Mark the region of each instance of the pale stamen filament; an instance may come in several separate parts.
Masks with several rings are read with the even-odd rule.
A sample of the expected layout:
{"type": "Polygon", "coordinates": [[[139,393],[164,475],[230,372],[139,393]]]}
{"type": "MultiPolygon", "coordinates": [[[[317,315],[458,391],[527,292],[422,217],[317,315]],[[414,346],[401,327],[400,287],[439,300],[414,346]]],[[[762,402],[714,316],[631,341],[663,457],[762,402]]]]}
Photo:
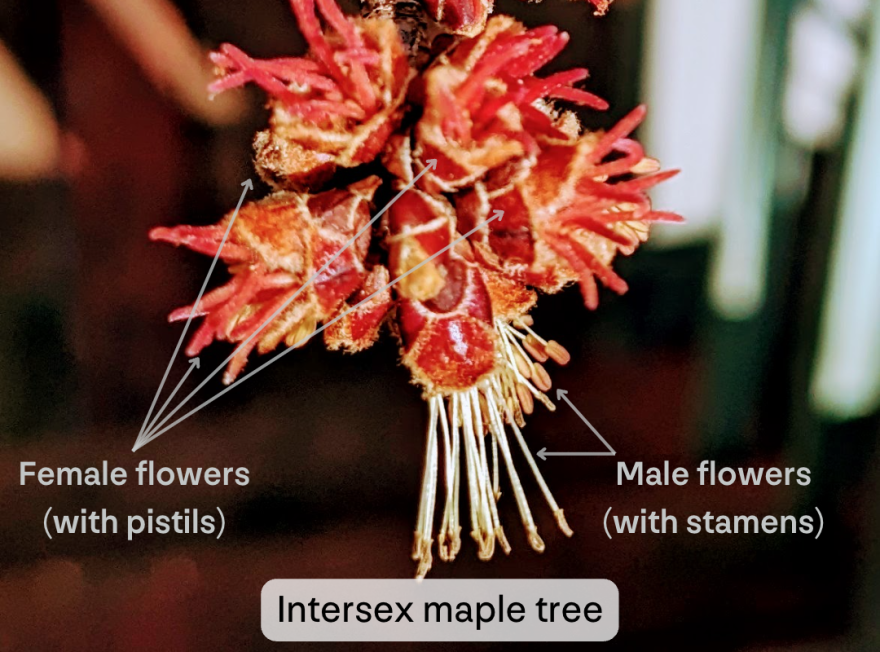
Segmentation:
{"type": "Polygon", "coordinates": [[[432,566],[432,535],[438,475],[438,453],[437,430],[439,408],[442,406],[442,398],[435,397],[429,402],[430,420],[426,447],[425,466],[417,524],[412,556],[419,563],[416,575],[416,579],[423,579],[432,566]]]}
{"type": "Polygon", "coordinates": [[[472,447],[473,442],[468,438],[468,430],[464,425],[464,414],[465,410],[463,404],[465,396],[457,393],[453,395],[454,409],[454,428],[462,426],[464,437],[463,446],[465,454],[471,525],[471,535],[478,544],[482,542],[479,525],[478,512],[478,494],[472,447]]]}
{"type": "Polygon", "coordinates": [[[501,524],[497,504],[500,497],[501,459],[509,477],[514,498],[531,547],[541,553],[545,545],[539,534],[521,479],[515,468],[507,428],[509,426],[562,532],[567,536],[573,536],[562,511],[554,498],[520,429],[523,424],[523,401],[527,399],[530,413],[533,395],[552,410],[556,408],[546,395],[532,384],[529,377],[547,372],[533,358],[544,354],[543,347],[555,347],[550,357],[557,361],[568,354],[560,345],[544,340],[535,334],[523,318],[514,322],[530,334],[525,335],[506,322],[494,320],[500,346],[497,370],[477,386],[445,396],[439,394],[429,398],[429,423],[422,488],[412,558],[418,562],[417,578],[423,578],[432,565],[432,537],[440,468],[440,438],[443,450],[444,506],[438,537],[438,554],[443,561],[452,561],[461,548],[460,496],[463,471],[466,475],[472,538],[478,543],[478,557],[483,560],[492,558],[496,543],[508,554],[510,547],[501,524]],[[464,448],[464,470],[460,459],[464,448]]]}
{"type": "Polygon", "coordinates": [[[474,486],[474,498],[477,502],[475,511],[477,519],[474,525],[473,537],[479,542],[478,556],[484,560],[491,558],[494,551],[495,535],[489,505],[489,498],[479,452],[477,448],[477,431],[473,418],[473,410],[470,393],[460,393],[462,407],[461,411],[463,419],[466,450],[470,452],[469,475],[473,474],[474,486]]]}
{"type": "Polygon", "coordinates": [[[560,529],[567,537],[571,537],[573,533],[566,520],[563,511],[556,502],[531,453],[519,428],[516,424],[511,422],[510,425],[534,475],[548,504],[552,511],[560,529]]]}
{"type": "Polygon", "coordinates": [[[532,384],[531,381],[523,376],[516,364],[513,350],[510,343],[512,339],[502,327],[507,325],[496,319],[496,324],[501,326],[497,329],[502,336],[500,339],[506,354],[506,364],[513,372],[517,381],[526,387],[534,397],[541,401],[549,410],[555,411],[555,406],[549,398],[532,384]]]}
{"type": "MultiPolygon", "coordinates": [[[[530,372],[530,377],[536,374],[535,366],[531,357],[521,346],[517,338],[515,337],[508,337],[507,339],[513,347],[522,357],[525,360],[530,372]]],[[[522,335],[519,333],[508,325],[504,323],[505,334],[522,335]]]]}
{"type": "Polygon", "coordinates": [[[448,422],[447,411],[442,397],[437,396],[430,399],[438,402],[440,422],[443,433],[445,468],[444,475],[445,485],[445,504],[440,533],[438,537],[438,551],[442,561],[451,561],[456,555],[460,545],[459,530],[457,520],[457,498],[458,452],[457,440],[453,443],[448,422]]]}
{"type": "Polygon", "coordinates": [[[498,444],[493,432],[492,437],[492,460],[493,470],[492,474],[493,480],[493,494],[496,501],[499,500],[501,495],[499,483],[500,479],[499,472],[498,444]]]}
{"type": "Polygon", "coordinates": [[[497,510],[497,506],[492,487],[492,483],[488,468],[488,463],[485,442],[485,434],[483,430],[483,419],[480,406],[480,395],[477,388],[470,388],[471,402],[474,409],[474,422],[479,425],[478,436],[481,472],[480,482],[482,489],[482,497],[485,503],[489,505],[492,529],[506,555],[510,553],[510,547],[503,530],[497,510]]]}
{"type": "Polygon", "coordinates": [[[490,417],[490,426],[494,429],[508,473],[522,521],[526,530],[529,542],[532,548],[538,552],[543,552],[545,546],[537,531],[537,527],[532,516],[522,484],[514,466],[504,428],[504,424],[496,407],[496,398],[492,387],[486,387],[490,417]]]}

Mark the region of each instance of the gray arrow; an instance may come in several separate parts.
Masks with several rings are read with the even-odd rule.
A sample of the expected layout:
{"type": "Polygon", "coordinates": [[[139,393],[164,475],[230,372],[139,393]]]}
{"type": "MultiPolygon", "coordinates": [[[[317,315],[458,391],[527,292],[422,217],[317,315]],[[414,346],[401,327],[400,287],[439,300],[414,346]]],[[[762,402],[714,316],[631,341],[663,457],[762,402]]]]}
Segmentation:
{"type": "MultiPolygon", "coordinates": [[[[207,377],[156,426],[151,424],[150,430],[144,435],[139,435],[132,450],[134,452],[157,437],[178,424],[230,390],[237,385],[294,349],[289,348],[232,384],[188,413],[160,431],[158,430],[215,375],[229,362],[238,350],[244,346],[258,333],[264,328],[305,288],[337,257],[359,237],[360,233],[378,218],[428,171],[436,166],[436,159],[428,159],[428,166],[424,169],[408,184],[357,234],[320,270],[313,275],[288,301],[271,316],[220,365],[207,377]]],[[[504,214],[503,210],[494,210],[491,218],[479,224],[466,234],[460,237],[385,286],[381,288],[354,306],[325,324],[297,343],[296,349],[302,347],[307,341],[379,294],[471,235],[490,222],[496,219],[501,220],[504,214]]]]}
{"type": "Polygon", "coordinates": [[[189,359],[189,367],[173,391],[168,397],[162,407],[161,407],[154,420],[147,429],[147,433],[154,427],[155,423],[159,418],[192,371],[200,367],[200,361],[199,356],[189,359]]]}
{"type": "MultiPolygon", "coordinates": [[[[253,190],[253,184],[250,178],[241,184],[244,188],[219,247],[212,261],[207,274],[179,339],[172,354],[161,381],[139,433],[138,438],[143,435],[162,390],[185,337],[198,306],[205,291],[210,278],[219,258],[220,254],[242,205],[246,194],[249,190],[253,190]]],[[[161,410],[157,415],[157,419],[161,414],[161,410]]]]}
{"type": "MultiPolygon", "coordinates": [[[[436,167],[437,159],[429,159],[426,167],[407,184],[388,203],[318,270],[283,304],[256,330],[243,342],[186,397],[170,413],[166,415],[156,428],[160,427],[164,424],[217,374],[224,369],[230,360],[283,311],[308,287],[349,247],[368,229],[404,194],[425,174],[436,167]]],[[[141,432],[138,436],[133,451],[135,451],[143,445],[149,434],[141,432]]],[[[151,425],[150,431],[156,429],[151,425]]]]}
{"type": "MultiPolygon", "coordinates": [[[[370,295],[343,313],[337,316],[314,331],[298,343],[296,348],[298,348],[333,324],[397,283],[407,276],[464,240],[487,224],[497,219],[501,220],[504,214],[502,210],[495,210],[492,217],[478,225],[417,265],[370,295]]],[[[283,351],[236,381],[169,425],[160,430],[162,424],[155,428],[141,441],[140,437],[132,450],[134,452],[196,413],[238,385],[296,349],[292,347],[283,351]]]]}
{"type": "Polygon", "coordinates": [[[557,389],[557,400],[564,400],[577,415],[588,427],[605,446],[609,450],[598,452],[547,452],[546,447],[539,450],[536,454],[543,460],[550,456],[615,456],[616,452],[584,416],[573,404],[567,396],[567,390],[561,389],[557,389]]]}

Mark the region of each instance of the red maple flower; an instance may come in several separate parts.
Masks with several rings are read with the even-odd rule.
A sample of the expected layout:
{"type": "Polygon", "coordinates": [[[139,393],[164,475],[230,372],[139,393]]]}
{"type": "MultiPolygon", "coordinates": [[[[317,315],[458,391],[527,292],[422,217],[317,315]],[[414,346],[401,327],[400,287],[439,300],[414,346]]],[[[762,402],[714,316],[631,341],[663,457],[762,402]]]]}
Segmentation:
{"type": "Polygon", "coordinates": [[[659,221],[682,221],[679,215],[652,210],[647,190],[675,175],[677,171],[657,172],[657,163],[645,157],[641,145],[628,137],[645,116],[645,107],[638,107],[605,134],[587,133],[570,142],[543,147],[533,164],[500,170],[475,184],[474,190],[460,196],[456,204],[462,231],[486,221],[495,210],[504,210],[505,220],[493,222],[472,237],[481,261],[489,267],[546,292],[556,292],[571,281],[578,281],[587,307],[594,310],[599,303],[595,278],[617,293],[624,293],[628,286],[609,266],[617,253],[630,254],[648,236],[648,224],[659,221]]]}
{"type": "Polygon", "coordinates": [[[414,129],[412,152],[398,141],[392,142],[385,160],[390,169],[405,167],[404,162],[389,160],[404,157],[411,160],[414,172],[422,170],[430,159],[437,159],[437,166],[421,178],[420,185],[429,192],[454,192],[471,186],[489,171],[517,158],[535,155],[540,147],[537,139],[566,137],[548,100],[561,99],[600,110],[607,109],[607,102],[590,93],[572,86],[589,75],[584,67],[539,78],[534,74],[557,55],[569,41],[569,35],[552,26],[529,29],[508,16],[494,16],[480,35],[463,41],[448,53],[440,56],[425,72],[421,81],[424,112],[414,129]]]}
{"type": "Polygon", "coordinates": [[[333,31],[331,36],[325,35],[316,16],[314,0],[290,0],[304,36],[310,47],[310,58],[252,59],[234,45],[224,44],[211,57],[222,76],[208,88],[215,94],[253,81],[270,95],[270,128],[257,134],[255,144],[257,169],[265,180],[276,187],[296,189],[318,187],[331,178],[337,167],[354,167],[372,160],[382,150],[388,137],[400,123],[408,84],[414,75],[393,21],[381,18],[352,19],[344,15],[333,0],[317,0],[318,7],[333,31]]]}
{"type": "MultiPolygon", "coordinates": [[[[364,263],[370,240],[369,230],[365,230],[352,247],[344,248],[345,244],[368,223],[372,197],[380,183],[378,177],[370,177],[344,189],[332,190],[314,195],[282,192],[242,206],[219,256],[231,266],[232,278],[228,283],[205,295],[195,308],[194,315],[205,318],[186,348],[186,354],[193,357],[214,340],[225,340],[241,345],[231,360],[223,381],[230,384],[244,367],[249,354],[256,347],[262,354],[275,349],[282,341],[288,346],[295,346],[314,331],[318,323],[334,316],[345,301],[363,285],[368,273],[364,263]],[[310,285],[305,284],[341,249],[341,254],[310,285]],[[271,317],[271,322],[260,331],[261,326],[271,317]]],[[[219,224],[203,227],[182,226],[153,228],[150,239],[185,246],[204,254],[216,255],[232,215],[227,215],[219,224]]],[[[194,306],[186,306],[171,312],[169,321],[186,320],[194,310],[194,306]]]]}
{"type": "MultiPolygon", "coordinates": [[[[299,192],[279,192],[242,208],[221,254],[233,277],[228,283],[204,296],[194,313],[205,318],[186,349],[193,356],[214,339],[240,345],[224,377],[228,383],[241,371],[252,348],[266,353],[282,343],[296,347],[323,322],[327,348],[359,351],[375,342],[385,322],[399,339],[401,359],[429,405],[427,452],[412,555],[420,578],[431,568],[435,535],[440,559],[451,561],[461,548],[460,494],[468,496],[470,529],[482,560],[512,548],[499,519],[500,475],[506,471],[528,542],[538,552],[544,547],[513,458],[520,451],[562,533],[572,534],[520,431],[537,402],[554,409],[546,363],[567,364],[572,357],[560,344],[536,334],[530,313],[540,295],[577,283],[588,308],[597,308],[600,282],[615,292],[624,293],[627,284],[611,268],[617,254],[631,255],[656,221],[680,221],[679,215],[654,210],[647,191],[676,173],[662,171],[631,135],[646,114],[640,106],[605,133],[584,130],[573,112],[555,105],[558,100],[600,110],[608,103],[574,85],[588,77],[586,68],[536,76],[568,43],[568,35],[551,26],[529,29],[508,16],[488,17],[490,0],[423,0],[438,25],[413,37],[423,24],[392,1],[369,9],[377,18],[349,18],[330,0],[290,0],[310,49],[308,57],[256,60],[227,44],[212,56],[222,75],[210,89],[215,93],[253,81],[270,95],[270,126],[256,136],[256,168],[270,185],[299,192]],[[332,182],[338,167],[359,168],[384,151],[382,159],[391,187],[402,190],[373,233],[366,228],[372,199],[381,181],[375,164],[346,174],[364,180],[316,194],[304,192],[332,182]],[[428,51],[422,42],[436,27],[457,37],[416,72],[428,51]],[[438,528],[433,514],[439,497],[444,505],[438,528]],[[309,280],[338,253],[339,257],[310,284],[309,280]]],[[[215,255],[230,216],[216,226],[156,228],[150,236],[215,255]]],[[[189,317],[192,306],[172,312],[172,321],[189,317]]],[[[601,14],[611,0],[589,0],[601,14]]]]}

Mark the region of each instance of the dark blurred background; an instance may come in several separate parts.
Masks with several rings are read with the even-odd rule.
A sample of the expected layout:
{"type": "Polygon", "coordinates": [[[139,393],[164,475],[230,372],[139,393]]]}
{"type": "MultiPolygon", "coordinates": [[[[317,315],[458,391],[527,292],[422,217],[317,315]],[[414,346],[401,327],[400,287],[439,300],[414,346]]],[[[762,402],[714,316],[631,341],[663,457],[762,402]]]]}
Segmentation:
{"type": "MultiPolygon", "coordinates": [[[[553,69],[589,66],[589,89],[612,102],[608,115],[584,114],[587,127],[607,127],[643,100],[652,112],[640,134],[650,154],[685,171],[654,196],[657,207],[685,214],[688,225],[657,228],[651,244],[618,265],[632,288],[623,298],[604,292],[599,311],[587,314],[575,289],[542,300],[534,314],[539,332],[568,346],[573,362],[552,377],[619,453],[617,458],[550,458],[541,465],[576,534],[565,540],[545,510],[535,509],[548,549],[542,556],[530,552],[509,499],[500,504],[514,552],[482,564],[468,540],[455,564],[436,563],[431,577],[601,577],[615,580],[621,593],[621,633],[607,648],[667,650],[880,650],[880,524],[877,438],[880,362],[880,10],[865,0],[618,0],[601,20],[586,2],[500,0],[497,8],[533,26],[552,22],[573,35],[553,69]],[[690,514],[825,514],[823,536],[647,534],[605,538],[601,518],[610,505],[620,514],[665,508],[682,522],[690,514]],[[617,487],[617,460],[696,467],[701,459],[742,466],[809,466],[813,480],[809,487],[617,487]]],[[[181,330],[164,317],[196,296],[211,259],[147,242],[147,229],[164,224],[214,222],[237,202],[243,180],[252,177],[250,138],[266,119],[260,94],[251,90],[206,101],[207,49],[228,40],[258,57],[300,54],[304,44],[283,0],[43,0],[2,0],[0,12],[0,650],[143,650],[270,649],[259,628],[259,590],[272,577],[411,577],[410,545],[420,478],[426,410],[389,337],[357,357],[327,352],[316,342],[262,373],[134,455],[129,451],[181,330]],[[142,455],[162,466],[248,466],[249,486],[158,489],[18,486],[18,462],[31,459],[41,466],[94,465],[105,459],[131,471],[142,455]],[[104,508],[118,515],[220,505],[229,521],[222,540],[189,536],[89,536],[46,539],[40,524],[49,505],[61,513],[104,508]]],[[[525,433],[534,450],[584,450],[597,444],[565,406],[553,414],[538,408],[525,433]]],[[[214,369],[230,351],[218,344],[201,355],[204,367],[214,369]]],[[[173,388],[186,366],[179,362],[166,385],[173,388]]]]}

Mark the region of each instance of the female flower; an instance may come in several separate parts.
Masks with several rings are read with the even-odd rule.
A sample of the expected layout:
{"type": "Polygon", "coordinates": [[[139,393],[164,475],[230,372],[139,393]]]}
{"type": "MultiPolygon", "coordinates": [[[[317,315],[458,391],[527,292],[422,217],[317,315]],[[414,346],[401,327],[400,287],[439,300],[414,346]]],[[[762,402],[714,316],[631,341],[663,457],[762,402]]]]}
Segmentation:
{"type": "MultiPolygon", "coordinates": [[[[345,301],[363,285],[368,275],[365,260],[370,240],[367,226],[372,198],[379,184],[378,177],[369,177],[344,189],[331,190],[315,195],[287,192],[276,193],[260,201],[248,203],[241,208],[219,256],[230,265],[231,281],[206,294],[195,308],[195,315],[205,318],[186,348],[186,355],[194,356],[214,340],[226,340],[240,345],[224,376],[224,383],[230,384],[244,367],[250,352],[256,347],[260,353],[272,352],[282,341],[288,346],[295,346],[314,331],[317,325],[336,314],[345,301]],[[341,249],[340,255],[310,284],[306,283],[341,249]],[[347,241],[363,230],[362,234],[349,248],[344,248],[347,241]]],[[[150,239],[186,246],[200,253],[214,256],[228,227],[229,214],[218,224],[205,227],[180,226],[153,228],[150,239]]],[[[193,311],[193,305],[172,311],[168,321],[186,320],[193,311]]]]}
{"type": "Polygon", "coordinates": [[[310,47],[309,57],[262,60],[252,59],[234,45],[226,44],[210,56],[222,74],[210,87],[210,92],[218,93],[253,81],[269,94],[270,129],[259,132],[254,141],[257,170],[266,182],[283,189],[317,188],[328,181],[338,167],[354,167],[370,161],[382,150],[388,137],[397,127],[402,117],[408,84],[414,75],[393,21],[381,18],[352,19],[344,15],[333,0],[317,0],[317,5],[332,31],[328,36],[322,29],[315,11],[315,0],[290,0],[304,36],[310,47]]]}
{"type": "Polygon", "coordinates": [[[556,292],[569,283],[578,281],[587,308],[595,309],[598,304],[597,278],[611,290],[623,294],[628,286],[610,267],[617,253],[630,254],[647,238],[649,224],[660,221],[681,221],[680,215],[652,210],[647,190],[675,175],[676,171],[657,172],[657,162],[645,157],[641,145],[628,137],[645,115],[645,107],[638,107],[606,134],[588,132],[570,142],[544,147],[531,166],[509,166],[476,183],[472,191],[460,195],[456,205],[461,229],[466,231],[482,223],[496,210],[504,210],[505,220],[490,223],[472,238],[481,262],[511,278],[549,293],[556,292]],[[606,160],[612,153],[617,158],[606,160]]]}
{"type": "Polygon", "coordinates": [[[430,159],[437,159],[437,166],[421,178],[420,186],[430,193],[451,193],[470,187],[488,172],[511,160],[534,156],[539,150],[538,139],[548,136],[561,137],[565,135],[555,124],[555,112],[546,100],[558,98],[600,110],[608,108],[605,101],[572,85],[588,77],[587,69],[575,69],[540,78],[534,74],[558,54],[569,41],[568,35],[551,26],[527,30],[522,24],[507,16],[494,16],[478,36],[463,41],[446,54],[441,55],[424,73],[419,83],[425,111],[412,132],[412,146],[403,140],[391,141],[385,163],[391,169],[406,167],[410,159],[415,172],[422,171],[430,159]]]}

